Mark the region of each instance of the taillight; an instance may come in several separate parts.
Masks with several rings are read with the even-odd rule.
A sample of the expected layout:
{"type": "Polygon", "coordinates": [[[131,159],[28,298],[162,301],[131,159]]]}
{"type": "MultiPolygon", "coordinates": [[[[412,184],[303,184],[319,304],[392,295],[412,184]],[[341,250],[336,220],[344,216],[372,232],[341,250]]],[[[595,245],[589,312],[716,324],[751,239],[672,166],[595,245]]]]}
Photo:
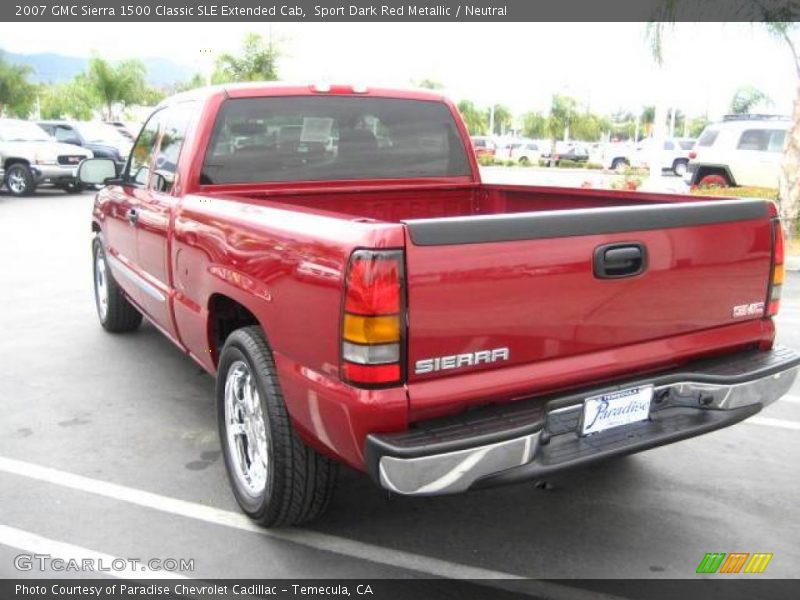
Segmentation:
{"type": "Polygon", "coordinates": [[[392,250],[388,251],[357,250],[351,256],[345,283],[345,296],[342,320],[342,378],[349,383],[363,387],[398,385],[402,383],[403,345],[404,330],[403,323],[404,296],[403,289],[403,251],[392,250]]]}
{"type": "Polygon", "coordinates": [[[692,160],[697,158],[697,153],[694,151],[690,151],[688,154],[688,158],[692,160]]]}
{"type": "Polygon", "coordinates": [[[770,282],[767,303],[767,316],[771,317],[779,313],[781,292],[785,274],[784,255],[784,238],[783,231],[780,219],[774,218],[772,221],[772,231],[773,247],[770,282]]]}

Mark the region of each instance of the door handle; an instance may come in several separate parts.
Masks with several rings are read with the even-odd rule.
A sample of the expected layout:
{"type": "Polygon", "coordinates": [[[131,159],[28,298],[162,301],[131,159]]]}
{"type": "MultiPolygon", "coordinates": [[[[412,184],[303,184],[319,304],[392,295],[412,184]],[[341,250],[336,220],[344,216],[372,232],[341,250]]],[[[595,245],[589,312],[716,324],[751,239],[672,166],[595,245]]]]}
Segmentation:
{"type": "Polygon", "coordinates": [[[136,225],[139,219],[139,212],[134,208],[132,208],[128,210],[127,214],[127,218],[130,224],[132,225],[136,225]]]}
{"type": "Polygon", "coordinates": [[[597,278],[610,279],[629,277],[641,274],[647,268],[647,253],[646,248],[643,244],[635,242],[602,245],[594,250],[594,274],[597,278]]]}

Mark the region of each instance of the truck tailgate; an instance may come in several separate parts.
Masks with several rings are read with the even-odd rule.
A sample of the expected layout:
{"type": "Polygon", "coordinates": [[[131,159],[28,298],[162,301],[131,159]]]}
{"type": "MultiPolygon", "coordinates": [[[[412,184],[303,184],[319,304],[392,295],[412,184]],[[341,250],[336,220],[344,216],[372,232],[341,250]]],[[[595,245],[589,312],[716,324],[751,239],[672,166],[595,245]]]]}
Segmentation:
{"type": "Polygon", "coordinates": [[[413,383],[458,375],[598,352],[762,318],[771,262],[771,228],[767,203],[759,200],[728,200],[555,211],[495,216],[464,217],[405,221],[407,231],[408,333],[408,377],[411,385],[410,402],[414,410],[413,383]]]}

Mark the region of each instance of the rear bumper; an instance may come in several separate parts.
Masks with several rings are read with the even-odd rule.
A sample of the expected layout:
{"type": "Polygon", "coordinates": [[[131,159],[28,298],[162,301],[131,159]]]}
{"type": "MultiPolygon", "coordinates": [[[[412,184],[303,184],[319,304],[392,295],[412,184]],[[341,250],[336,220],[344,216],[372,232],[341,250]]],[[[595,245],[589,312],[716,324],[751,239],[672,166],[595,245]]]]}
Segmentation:
{"type": "Polygon", "coordinates": [[[749,417],[787,393],[800,370],[800,352],[776,346],[772,351],[751,351],[731,356],[695,362],[676,370],[554,397],[518,401],[510,404],[479,409],[455,417],[424,422],[407,432],[367,436],[366,453],[368,471],[382,488],[405,495],[433,495],[462,492],[469,489],[535,478],[618,455],[633,453],[698,435],[734,424],[749,417]],[[579,435],[584,398],[640,385],[654,385],[654,393],[648,420],[585,436],[579,435]]]}

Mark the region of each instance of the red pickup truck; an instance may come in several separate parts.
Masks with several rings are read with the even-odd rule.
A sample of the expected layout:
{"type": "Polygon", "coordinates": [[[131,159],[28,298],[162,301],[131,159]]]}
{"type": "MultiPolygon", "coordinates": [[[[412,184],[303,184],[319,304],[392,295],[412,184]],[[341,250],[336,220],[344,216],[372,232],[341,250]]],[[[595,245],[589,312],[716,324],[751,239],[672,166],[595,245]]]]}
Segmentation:
{"type": "Polygon", "coordinates": [[[783,272],[782,230],[773,205],[767,201],[482,183],[466,129],[453,104],[435,93],[349,87],[252,84],[209,88],[178,95],[161,104],[143,127],[121,176],[106,159],[85,160],[79,168],[82,182],[106,184],[96,197],[92,216],[95,298],[101,325],[110,332],[134,331],[144,316],[215,378],[220,437],[233,492],[245,513],[266,527],[299,523],[323,513],[333,491],[337,462],[366,472],[384,489],[407,495],[444,494],[531,478],[703,434],[746,419],[787,392],[798,372],[800,353],[773,345],[783,272]]]}

